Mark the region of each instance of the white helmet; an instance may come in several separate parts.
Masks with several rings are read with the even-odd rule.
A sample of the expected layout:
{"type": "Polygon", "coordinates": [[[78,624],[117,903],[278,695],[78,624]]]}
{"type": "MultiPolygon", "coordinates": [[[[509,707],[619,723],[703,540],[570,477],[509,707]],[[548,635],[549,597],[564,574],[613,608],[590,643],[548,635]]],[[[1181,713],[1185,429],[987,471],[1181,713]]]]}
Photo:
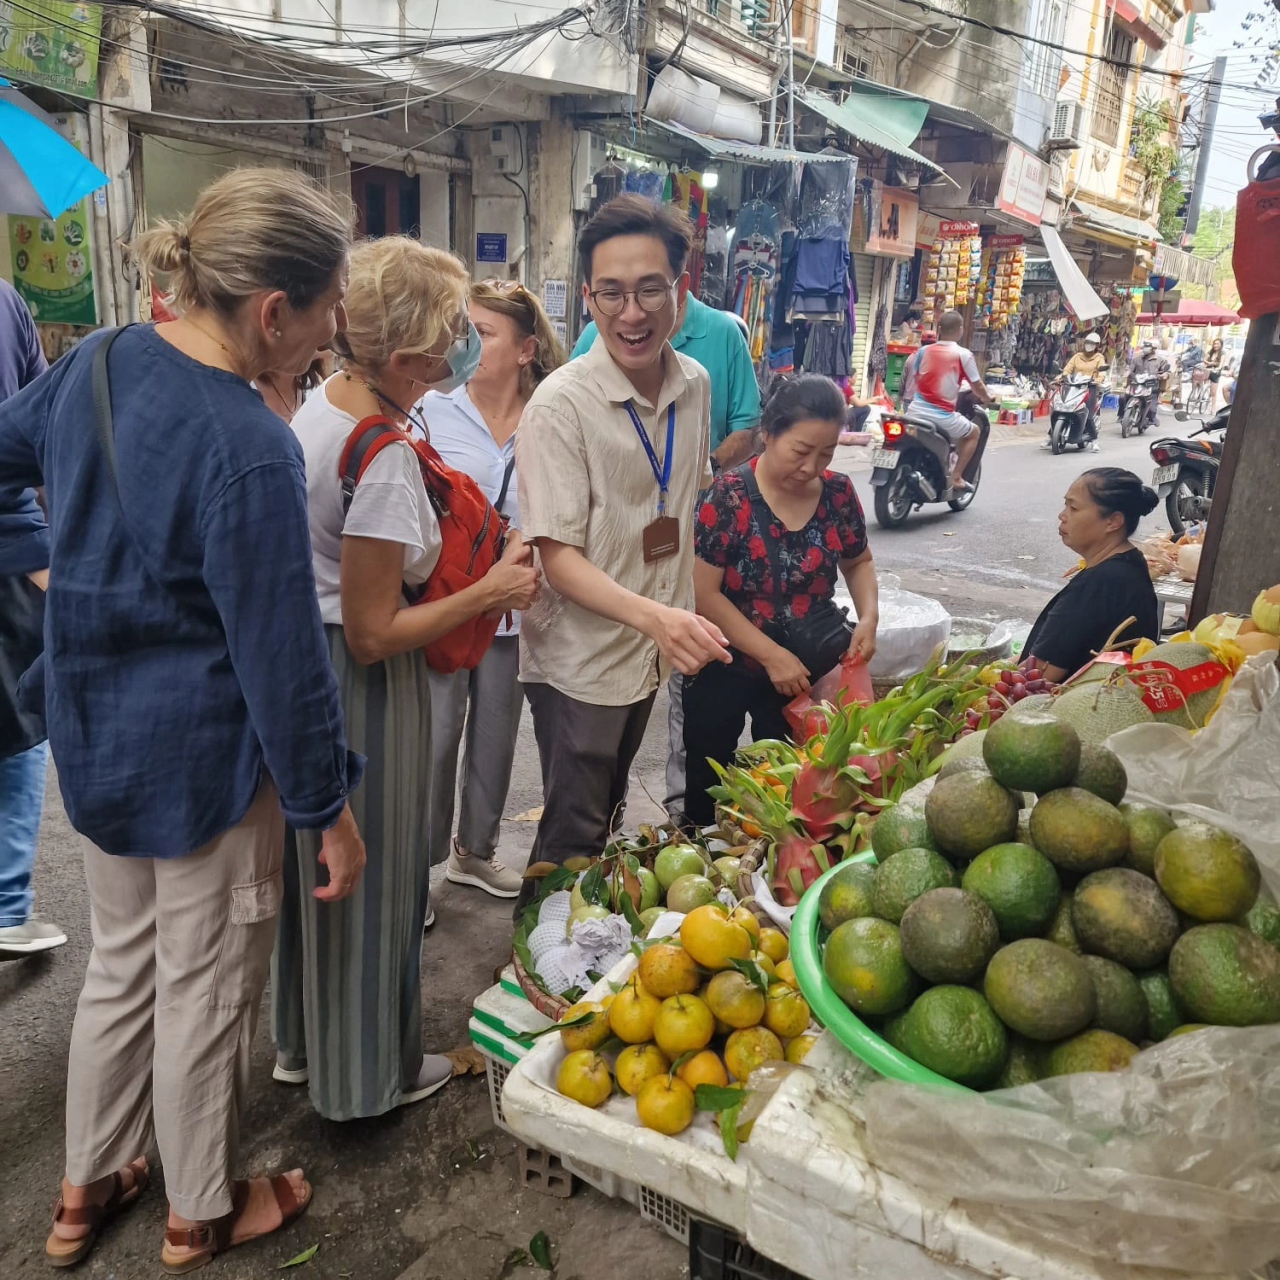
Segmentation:
{"type": "Polygon", "coordinates": [[[1097,332],[1091,331],[1084,336],[1083,344],[1086,348],[1091,347],[1096,347],[1101,345],[1101,337],[1097,332]]]}
{"type": "Polygon", "coordinates": [[[1153,338],[1148,337],[1143,339],[1141,345],[1141,349],[1145,352],[1153,351],[1155,348],[1155,342],[1153,338]]]}

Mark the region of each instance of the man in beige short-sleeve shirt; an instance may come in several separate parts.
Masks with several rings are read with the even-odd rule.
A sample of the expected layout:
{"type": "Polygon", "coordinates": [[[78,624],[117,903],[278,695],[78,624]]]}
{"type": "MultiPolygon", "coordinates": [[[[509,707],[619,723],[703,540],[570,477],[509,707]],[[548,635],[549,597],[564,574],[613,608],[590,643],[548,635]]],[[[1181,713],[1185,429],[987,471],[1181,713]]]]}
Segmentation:
{"type": "Polygon", "coordinates": [[[673,666],[687,676],[728,655],[720,630],[693,613],[693,515],[696,493],[709,481],[709,383],[705,369],[671,349],[669,341],[688,282],[684,269],[692,230],[683,215],[637,196],[623,196],[601,208],[579,237],[585,298],[600,333],[588,354],[552,373],[535,391],[522,416],[516,448],[522,535],[536,545],[546,582],[542,602],[523,619],[520,674],[531,706],[543,773],[544,809],[531,861],[563,862],[568,857],[598,855],[621,820],[628,770],[640,746],[658,687],[673,666]]]}

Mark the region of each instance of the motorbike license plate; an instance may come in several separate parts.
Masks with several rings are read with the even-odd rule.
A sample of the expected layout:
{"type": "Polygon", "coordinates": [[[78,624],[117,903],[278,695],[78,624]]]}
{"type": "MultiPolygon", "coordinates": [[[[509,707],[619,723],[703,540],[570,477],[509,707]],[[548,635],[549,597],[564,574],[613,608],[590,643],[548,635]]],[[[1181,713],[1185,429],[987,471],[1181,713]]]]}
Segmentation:
{"type": "Polygon", "coordinates": [[[1178,477],[1179,469],[1177,465],[1161,466],[1154,471],[1151,485],[1156,486],[1173,483],[1178,477]]]}
{"type": "Polygon", "coordinates": [[[871,461],[874,468],[894,469],[898,464],[901,456],[896,450],[877,448],[872,451],[871,461]]]}

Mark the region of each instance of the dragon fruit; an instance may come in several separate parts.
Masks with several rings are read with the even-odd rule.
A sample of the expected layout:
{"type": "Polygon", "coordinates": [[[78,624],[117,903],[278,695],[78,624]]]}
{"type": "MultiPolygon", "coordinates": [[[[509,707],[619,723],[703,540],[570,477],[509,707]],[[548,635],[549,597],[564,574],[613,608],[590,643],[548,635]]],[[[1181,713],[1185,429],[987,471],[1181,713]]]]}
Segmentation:
{"type": "Polygon", "coordinates": [[[831,861],[822,843],[815,843],[802,834],[792,832],[777,842],[773,855],[770,888],[776,901],[783,906],[794,906],[808,887],[831,866],[831,861]]]}

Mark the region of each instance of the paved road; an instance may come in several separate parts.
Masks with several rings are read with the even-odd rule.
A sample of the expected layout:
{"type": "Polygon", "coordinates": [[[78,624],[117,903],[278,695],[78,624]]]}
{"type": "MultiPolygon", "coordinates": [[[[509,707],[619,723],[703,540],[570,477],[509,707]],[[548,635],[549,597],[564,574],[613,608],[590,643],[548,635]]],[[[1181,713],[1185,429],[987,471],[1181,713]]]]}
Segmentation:
{"type": "MultiPolygon", "coordinates": [[[[318,1187],[313,1209],[281,1238],[235,1252],[217,1266],[219,1280],[259,1278],[313,1242],[322,1249],[298,1276],[391,1280],[413,1263],[412,1280],[498,1280],[511,1274],[505,1257],[542,1228],[552,1237],[562,1279],[621,1280],[635,1275],[675,1280],[685,1269],[682,1249],[638,1220],[633,1210],[584,1189],[571,1201],[553,1201],[518,1186],[513,1140],[494,1128],[483,1080],[458,1080],[434,1100],[378,1120],[333,1126],[316,1118],[303,1091],[271,1083],[268,1034],[259,1028],[242,1157],[248,1171],[302,1163],[318,1187]]],[[[47,1275],[41,1256],[47,1213],[61,1171],[65,1067],[70,1026],[89,948],[89,915],[77,845],[51,778],[35,878],[39,908],[67,928],[71,944],[44,957],[0,963],[0,1124],[7,1174],[0,1182],[0,1276],[47,1275]]],[[[1122,442],[1113,423],[1106,424],[1101,456],[1042,454],[1037,439],[1017,439],[993,449],[976,503],[963,515],[943,509],[918,515],[896,533],[872,529],[872,544],[881,569],[900,574],[906,587],[942,598],[957,615],[1033,619],[1072,558],[1056,539],[1056,514],[1069,479],[1092,465],[1121,465],[1148,474],[1147,440],[1122,442]]],[[[510,910],[474,890],[443,886],[436,902],[440,922],[424,944],[425,1038],[435,1049],[463,1043],[472,1000],[509,954],[510,910]]],[[[107,1235],[80,1274],[102,1280],[156,1275],[165,1202],[158,1182],[138,1207],[107,1235]]],[[[525,715],[501,848],[510,861],[521,866],[531,844],[533,824],[514,820],[541,801],[540,768],[525,715]]],[[[661,696],[635,772],[628,824],[657,816],[665,754],[666,698],[661,696]]],[[[866,462],[848,451],[847,464],[869,509],[866,462]]]]}

